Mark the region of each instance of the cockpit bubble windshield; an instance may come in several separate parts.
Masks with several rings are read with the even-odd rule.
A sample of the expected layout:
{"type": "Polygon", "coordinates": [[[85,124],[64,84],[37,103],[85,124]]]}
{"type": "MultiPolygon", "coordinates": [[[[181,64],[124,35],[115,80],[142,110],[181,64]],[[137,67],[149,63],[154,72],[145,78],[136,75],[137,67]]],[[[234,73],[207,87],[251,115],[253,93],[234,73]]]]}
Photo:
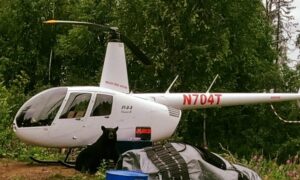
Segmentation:
{"type": "Polygon", "coordinates": [[[42,92],[28,100],[21,108],[18,113],[16,117],[16,122],[18,127],[26,127],[45,126],[50,126],[55,117],[67,93],[67,88],[65,87],[59,87],[57,88],[52,88],[48,90],[42,92]]]}

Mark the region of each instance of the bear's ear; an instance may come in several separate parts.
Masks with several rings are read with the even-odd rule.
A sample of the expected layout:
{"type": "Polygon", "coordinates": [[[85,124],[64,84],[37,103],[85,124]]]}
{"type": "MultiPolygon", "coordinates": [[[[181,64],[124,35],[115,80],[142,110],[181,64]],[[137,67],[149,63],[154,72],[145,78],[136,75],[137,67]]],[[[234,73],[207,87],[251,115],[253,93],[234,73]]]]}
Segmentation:
{"type": "Polygon", "coordinates": [[[116,132],[118,129],[118,125],[116,128],[114,128],[116,132]]]}
{"type": "Polygon", "coordinates": [[[104,132],[106,128],[103,126],[101,126],[101,128],[104,132]]]}

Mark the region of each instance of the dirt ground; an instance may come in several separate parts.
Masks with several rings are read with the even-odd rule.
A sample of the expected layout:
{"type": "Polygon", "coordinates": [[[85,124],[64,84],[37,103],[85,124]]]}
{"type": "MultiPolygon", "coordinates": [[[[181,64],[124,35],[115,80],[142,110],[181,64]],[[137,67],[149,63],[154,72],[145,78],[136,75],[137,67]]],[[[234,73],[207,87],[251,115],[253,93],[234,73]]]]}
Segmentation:
{"type": "Polygon", "coordinates": [[[21,162],[12,160],[4,159],[0,159],[0,179],[3,180],[10,179],[17,180],[22,179],[38,180],[43,179],[41,180],[50,179],[68,179],[72,177],[77,177],[75,176],[80,175],[80,173],[71,168],[67,168],[60,165],[47,165],[28,162],[21,162]]]}

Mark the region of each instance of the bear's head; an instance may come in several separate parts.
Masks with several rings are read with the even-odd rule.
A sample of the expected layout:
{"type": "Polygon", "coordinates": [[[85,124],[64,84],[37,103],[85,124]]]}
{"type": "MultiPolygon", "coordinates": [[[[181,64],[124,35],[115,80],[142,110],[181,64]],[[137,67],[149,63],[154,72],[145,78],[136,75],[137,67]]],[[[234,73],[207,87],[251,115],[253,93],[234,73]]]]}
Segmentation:
{"type": "Polygon", "coordinates": [[[106,139],[114,141],[118,140],[117,139],[117,133],[116,133],[118,129],[118,127],[114,128],[107,128],[103,126],[101,126],[101,128],[103,132],[102,136],[106,139]]]}

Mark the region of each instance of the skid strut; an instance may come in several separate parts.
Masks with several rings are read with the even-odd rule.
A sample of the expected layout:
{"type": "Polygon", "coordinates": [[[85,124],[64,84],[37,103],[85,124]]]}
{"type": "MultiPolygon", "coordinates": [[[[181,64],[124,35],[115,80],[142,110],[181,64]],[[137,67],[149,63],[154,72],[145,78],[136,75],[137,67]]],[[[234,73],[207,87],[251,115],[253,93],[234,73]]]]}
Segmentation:
{"type": "Polygon", "coordinates": [[[34,161],[35,162],[43,164],[60,164],[64,163],[71,164],[76,164],[73,162],[69,162],[67,161],[71,152],[72,152],[72,148],[69,148],[69,149],[65,158],[64,161],[58,160],[57,161],[51,160],[53,161],[49,160],[40,160],[35,158],[31,156],[30,155],[30,159],[34,161]]]}

